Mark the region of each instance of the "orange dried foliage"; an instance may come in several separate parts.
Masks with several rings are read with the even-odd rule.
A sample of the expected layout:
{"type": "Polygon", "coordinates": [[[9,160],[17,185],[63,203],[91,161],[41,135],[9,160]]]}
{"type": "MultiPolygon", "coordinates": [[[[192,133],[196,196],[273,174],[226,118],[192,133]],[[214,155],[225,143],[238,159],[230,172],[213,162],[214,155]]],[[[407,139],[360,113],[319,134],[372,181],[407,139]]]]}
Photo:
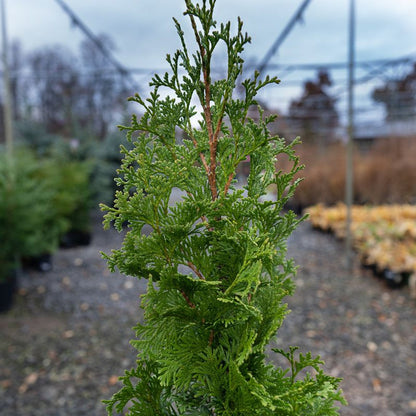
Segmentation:
{"type": "MultiPolygon", "coordinates": [[[[369,204],[416,203],[416,136],[407,138],[399,138],[379,139],[367,153],[361,153],[356,149],[354,155],[354,203],[359,204],[369,204]]],[[[304,178],[290,203],[291,208],[302,208],[320,203],[327,205],[333,205],[345,199],[345,189],[346,165],[345,146],[340,143],[328,145],[324,148],[311,145],[302,145],[296,150],[306,168],[297,175],[304,178]]],[[[278,160],[278,169],[287,170],[290,163],[286,160],[278,160]]]]}

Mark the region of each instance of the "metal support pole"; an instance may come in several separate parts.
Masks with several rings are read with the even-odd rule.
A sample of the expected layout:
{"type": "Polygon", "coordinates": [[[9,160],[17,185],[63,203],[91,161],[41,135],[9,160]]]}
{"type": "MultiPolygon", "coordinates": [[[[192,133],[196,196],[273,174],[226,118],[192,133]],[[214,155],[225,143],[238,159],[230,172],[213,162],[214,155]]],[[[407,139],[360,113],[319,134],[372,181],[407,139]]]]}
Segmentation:
{"type": "Polygon", "coordinates": [[[2,55],[3,71],[4,97],[4,101],[3,105],[4,109],[5,138],[6,144],[6,148],[10,161],[13,150],[13,120],[12,107],[13,109],[12,96],[10,86],[10,82],[8,60],[8,45],[6,25],[6,18],[4,0],[1,0],[1,13],[2,35],[2,45],[3,51],[2,55]]]}
{"type": "Polygon", "coordinates": [[[351,273],[353,267],[352,234],[352,217],[353,191],[354,187],[353,182],[354,177],[353,170],[353,154],[354,146],[353,142],[354,138],[354,80],[355,58],[355,0],[350,0],[349,29],[348,79],[348,138],[346,152],[346,195],[345,193],[347,211],[346,220],[346,266],[351,273]]]}

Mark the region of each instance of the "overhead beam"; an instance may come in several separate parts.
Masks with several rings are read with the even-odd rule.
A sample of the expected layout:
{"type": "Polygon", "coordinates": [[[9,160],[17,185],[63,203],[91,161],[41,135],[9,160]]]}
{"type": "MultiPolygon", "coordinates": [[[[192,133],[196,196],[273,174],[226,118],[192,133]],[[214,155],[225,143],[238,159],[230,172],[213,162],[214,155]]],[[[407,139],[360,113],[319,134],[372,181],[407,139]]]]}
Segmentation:
{"type": "Polygon", "coordinates": [[[260,63],[258,69],[259,73],[263,72],[266,68],[270,60],[277,51],[288,35],[296,23],[301,20],[304,12],[311,0],[305,0],[298,9],[285,27],[281,33],[277,38],[260,63]]]}

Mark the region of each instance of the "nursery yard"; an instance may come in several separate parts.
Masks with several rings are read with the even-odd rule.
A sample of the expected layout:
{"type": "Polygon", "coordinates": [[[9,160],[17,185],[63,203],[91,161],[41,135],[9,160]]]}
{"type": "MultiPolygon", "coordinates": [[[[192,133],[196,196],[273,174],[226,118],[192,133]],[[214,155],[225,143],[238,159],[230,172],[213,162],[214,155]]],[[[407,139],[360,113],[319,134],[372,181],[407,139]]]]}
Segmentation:
{"type": "MultiPolygon", "coordinates": [[[[9,313],[0,315],[0,412],[2,416],[91,416],[106,415],[105,409],[100,401],[119,389],[117,377],[127,368],[134,365],[135,351],[126,341],[134,335],[131,329],[140,315],[138,293],[145,291],[145,282],[110,274],[99,254],[100,249],[107,252],[120,246],[122,237],[113,230],[103,232],[98,214],[94,222],[93,240],[90,246],[61,250],[54,256],[53,270],[47,273],[28,271],[21,277],[19,294],[14,307],[9,313]]],[[[416,416],[416,301],[410,298],[408,286],[394,291],[356,263],[353,275],[347,273],[343,265],[343,244],[333,236],[315,231],[309,223],[303,223],[289,240],[289,254],[300,266],[297,279],[298,288],[294,296],[288,300],[291,312],[280,331],[276,343],[280,347],[299,346],[301,351],[322,355],[328,374],[345,378],[342,387],[350,405],[340,411],[341,416],[416,416]]]]}

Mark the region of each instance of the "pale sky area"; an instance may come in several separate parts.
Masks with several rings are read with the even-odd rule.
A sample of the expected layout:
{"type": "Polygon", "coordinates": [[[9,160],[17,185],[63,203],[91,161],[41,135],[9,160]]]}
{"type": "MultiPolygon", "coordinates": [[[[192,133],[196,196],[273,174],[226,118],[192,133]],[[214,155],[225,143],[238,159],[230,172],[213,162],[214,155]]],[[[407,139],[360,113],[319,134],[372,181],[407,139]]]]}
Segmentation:
{"type": "MultiPolygon", "coordinates": [[[[172,53],[180,46],[171,16],[179,19],[184,28],[188,28],[188,22],[182,14],[186,3],[181,0],[65,0],[65,2],[85,25],[95,34],[108,34],[115,43],[114,57],[127,68],[165,69],[165,53],[172,53]]],[[[270,63],[275,64],[309,64],[346,63],[348,54],[348,26],[349,0],[311,0],[303,14],[303,21],[296,24],[270,63]]],[[[416,0],[356,0],[356,61],[393,60],[407,56],[416,57],[416,0]]],[[[69,17],[61,8],[56,0],[5,0],[9,40],[19,40],[25,52],[47,45],[61,44],[75,50],[85,36],[78,28],[72,25],[69,17]]],[[[245,29],[252,38],[252,44],[247,47],[245,54],[246,62],[255,63],[261,60],[304,0],[217,0],[216,17],[218,22],[230,20],[235,23],[238,15],[243,19],[245,29]]],[[[266,72],[278,76],[282,79],[280,94],[281,107],[287,104],[288,96],[299,95],[302,89],[302,81],[315,76],[316,70],[279,71],[274,69],[266,72]]],[[[331,75],[338,83],[340,88],[345,85],[346,71],[334,70],[331,75]]],[[[151,76],[138,77],[138,82],[147,84],[151,76]]],[[[367,74],[362,68],[357,71],[357,77],[367,74]]],[[[362,85],[360,90],[362,94],[371,87],[362,85]]],[[[273,95],[274,100],[280,100],[273,95]]]]}

